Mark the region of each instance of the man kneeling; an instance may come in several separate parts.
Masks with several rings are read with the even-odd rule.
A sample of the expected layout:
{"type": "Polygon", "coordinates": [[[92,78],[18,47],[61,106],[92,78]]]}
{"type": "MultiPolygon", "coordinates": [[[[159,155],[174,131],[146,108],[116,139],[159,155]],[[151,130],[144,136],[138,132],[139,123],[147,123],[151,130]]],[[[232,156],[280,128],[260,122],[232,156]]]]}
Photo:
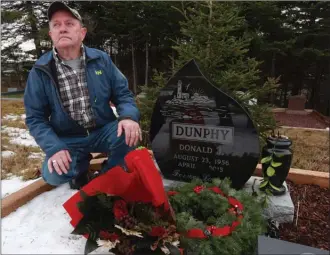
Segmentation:
{"type": "Polygon", "coordinates": [[[45,53],[35,64],[29,74],[24,96],[24,101],[26,112],[26,122],[31,134],[47,156],[42,166],[42,178],[51,185],[57,186],[63,183],[70,182],[72,188],[79,188],[88,182],[88,170],[91,152],[105,152],[109,154],[109,159],[100,172],[104,172],[117,165],[123,164],[125,155],[136,147],[138,139],[142,140],[141,131],[138,123],[140,115],[131,92],[128,88],[127,80],[114,64],[108,54],[99,50],[86,47],[83,43],[87,30],[83,25],[81,17],[77,11],[60,2],[53,2],[48,9],[49,33],[53,43],[52,51],[45,53]],[[116,117],[109,103],[110,101],[115,104],[119,118],[116,117]]]}

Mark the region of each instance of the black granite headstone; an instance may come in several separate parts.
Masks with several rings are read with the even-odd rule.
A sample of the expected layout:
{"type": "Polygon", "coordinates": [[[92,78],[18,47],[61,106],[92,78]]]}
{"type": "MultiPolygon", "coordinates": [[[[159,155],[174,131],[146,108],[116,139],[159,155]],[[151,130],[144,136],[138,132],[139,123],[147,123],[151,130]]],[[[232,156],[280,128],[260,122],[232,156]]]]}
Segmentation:
{"type": "Polygon", "coordinates": [[[263,236],[259,236],[258,239],[258,255],[277,255],[281,254],[290,255],[322,255],[329,254],[329,251],[319,249],[307,246],[294,243],[276,239],[263,236]]]}
{"type": "Polygon", "coordinates": [[[155,105],[151,121],[150,137],[152,149],[156,160],[165,178],[173,180],[190,181],[196,177],[206,181],[216,177],[220,178],[231,177],[233,188],[241,188],[251,176],[257,165],[260,153],[258,134],[254,125],[247,111],[235,100],[214,86],[204,77],[195,61],[191,60],[170,79],[166,86],[162,89],[155,105]]]}

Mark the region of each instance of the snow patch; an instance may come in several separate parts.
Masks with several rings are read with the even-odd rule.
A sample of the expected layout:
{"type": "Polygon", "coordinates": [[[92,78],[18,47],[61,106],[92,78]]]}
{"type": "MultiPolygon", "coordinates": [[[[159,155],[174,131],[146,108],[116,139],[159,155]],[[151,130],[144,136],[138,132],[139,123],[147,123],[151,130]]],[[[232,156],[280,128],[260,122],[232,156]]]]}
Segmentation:
{"type": "Polygon", "coordinates": [[[14,120],[12,121],[17,120],[25,120],[26,116],[26,114],[18,115],[10,114],[6,114],[8,115],[3,116],[3,119],[8,120],[14,120]]]}
{"type": "Polygon", "coordinates": [[[9,137],[11,137],[12,138],[8,141],[12,144],[17,144],[26,146],[39,147],[37,143],[35,142],[34,138],[30,135],[28,130],[24,129],[9,127],[3,127],[1,132],[7,133],[9,137]]]}
{"type": "Polygon", "coordinates": [[[27,157],[30,159],[44,159],[45,158],[45,154],[41,152],[37,152],[39,153],[32,153],[27,157]]]}
{"type": "Polygon", "coordinates": [[[16,119],[21,118],[17,115],[7,114],[9,115],[5,115],[3,118],[3,119],[8,120],[18,120],[16,119]]]}
{"type": "Polygon", "coordinates": [[[23,181],[21,177],[13,176],[9,179],[3,180],[1,180],[1,199],[27,186],[37,180],[38,179],[34,180],[23,181]]]}
{"type": "MultiPolygon", "coordinates": [[[[68,184],[64,184],[50,191],[43,193],[15,211],[2,219],[2,226],[1,230],[2,238],[2,253],[7,254],[83,254],[86,240],[83,236],[69,234],[74,230],[70,223],[71,219],[63,207],[63,203],[78,191],[71,190],[68,184]]],[[[113,254],[101,247],[90,254],[113,254]]]]}
{"type": "Polygon", "coordinates": [[[12,151],[2,151],[1,153],[1,157],[4,158],[8,158],[14,156],[16,153],[12,151]]]}

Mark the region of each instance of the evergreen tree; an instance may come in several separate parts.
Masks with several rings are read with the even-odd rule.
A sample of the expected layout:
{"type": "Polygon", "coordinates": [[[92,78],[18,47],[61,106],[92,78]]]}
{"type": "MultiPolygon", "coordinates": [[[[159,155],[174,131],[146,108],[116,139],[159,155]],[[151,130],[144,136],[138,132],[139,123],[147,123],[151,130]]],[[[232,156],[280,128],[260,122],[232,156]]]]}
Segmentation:
{"type": "Polygon", "coordinates": [[[154,74],[152,80],[153,86],[144,85],[140,87],[141,93],[137,98],[137,104],[141,114],[140,125],[142,132],[143,142],[142,140],[142,145],[146,147],[150,148],[149,131],[151,122],[151,118],[153,111],[153,109],[159,95],[160,90],[166,85],[165,73],[159,73],[154,69],[154,74]]]}
{"type": "Polygon", "coordinates": [[[49,3],[44,2],[24,1],[5,1],[1,3],[1,21],[2,25],[1,42],[6,45],[2,50],[5,50],[1,56],[12,53],[12,51],[16,51],[23,53],[20,49],[19,45],[32,39],[36,49],[29,51],[25,51],[25,54],[29,54],[38,59],[43,53],[43,51],[49,49],[49,44],[41,42],[49,42],[48,33],[48,24],[46,16],[47,8],[49,3]]]}
{"type": "Polygon", "coordinates": [[[193,58],[197,61],[201,69],[210,79],[215,85],[235,98],[248,109],[259,131],[261,136],[265,136],[267,131],[275,128],[275,121],[269,107],[260,103],[254,105],[249,103],[252,98],[261,99],[277,86],[277,81],[274,77],[270,78],[263,84],[259,86],[260,72],[258,68],[260,64],[257,60],[248,56],[249,46],[253,38],[248,31],[244,17],[240,16],[240,7],[237,3],[208,1],[206,2],[196,2],[194,7],[188,7],[184,13],[185,17],[185,21],[181,23],[181,31],[187,39],[178,43],[175,47],[179,56],[176,62],[175,68],[178,69],[183,66],[186,62],[193,58]],[[238,90],[245,93],[237,94],[238,90]]]}
{"type": "Polygon", "coordinates": [[[7,86],[16,86],[21,89],[24,88],[28,72],[37,58],[41,56],[46,45],[41,43],[48,40],[47,30],[44,27],[48,28],[45,13],[47,9],[45,3],[40,2],[22,1],[3,1],[1,4],[1,41],[2,45],[1,52],[1,60],[2,66],[1,75],[8,78],[3,79],[2,85],[7,86]],[[35,44],[35,49],[29,50],[23,50],[20,46],[23,42],[30,41],[35,44]]]}
{"type": "Polygon", "coordinates": [[[280,76],[280,81],[281,85],[278,89],[278,92],[281,92],[277,98],[275,93],[270,93],[270,103],[277,103],[280,107],[284,107],[284,104],[288,90],[288,86],[287,77],[291,75],[289,69],[291,58],[290,53],[294,47],[295,39],[294,32],[288,25],[289,20],[285,13],[285,9],[288,3],[283,3],[267,1],[262,2],[241,2],[242,11],[241,15],[245,17],[250,32],[254,38],[251,42],[249,56],[254,56],[257,60],[262,62],[259,68],[261,71],[261,81],[265,81],[269,77],[276,77],[280,76]]]}
{"type": "MultiPolygon", "coordinates": [[[[240,16],[240,9],[238,4],[225,2],[195,2],[192,6],[182,9],[181,12],[185,19],[181,24],[181,31],[184,39],[179,40],[174,48],[178,52],[178,57],[175,61],[174,71],[178,70],[191,59],[195,59],[206,76],[218,87],[235,98],[248,109],[260,133],[261,137],[266,136],[267,131],[275,128],[275,121],[272,113],[267,105],[259,103],[254,105],[249,103],[252,98],[261,99],[277,86],[277,79],[273,78],[268,78],[266,82],[260,86],[258,82],[260,78],[258,67],[260,63],[256,59],[248,57],[249,46],[253,36],[248,32],[244,18],[240,16]],[[240,91],[245,93],[236,93],[240,91]]],[[[164,81],[158,84],[158,90],[163,86],[164,81]]],[[[148,92],[144,100],[148,100],[148,92]]]]}
{"type": "Polygon", "coordinates": [[[295,65],[290,65],[297,74],[293,83],[292,94],[295,95],[300,93],[302,89],[307,89],[309,92],[309,107],[315,108],[320,100],[320,92],[321,84],[325,81],[326,75],[329,71],[330,63],[330,53],[329,49],[330,37],[330,6],[329,2],[319,1],[321,2],[300,2],[288,4],[286,10],[286,14],[290,19],[289,25],[294,31],[296,39],[292,52],[292,56],[295,61],[295,65]]]}

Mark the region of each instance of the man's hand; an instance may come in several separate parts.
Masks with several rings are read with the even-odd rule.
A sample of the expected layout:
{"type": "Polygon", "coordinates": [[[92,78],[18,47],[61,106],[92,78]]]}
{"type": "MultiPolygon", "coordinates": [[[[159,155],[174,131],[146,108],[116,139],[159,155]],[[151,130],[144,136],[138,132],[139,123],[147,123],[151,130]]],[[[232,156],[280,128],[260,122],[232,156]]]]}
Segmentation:
{"type": "Polygon", "coordinates": [[[52,171],[55,170],[60,176],[63,173],[67,174],[70,166],[70,162],[72,162],[72,160],[68,150],[61,150],[53,155],[53,156],[49,158],[48,163],[48,168],[50,173],[54,172],[52,171]]]}
{"type": "Polygon", "coordinates": [[[117,135],[119,138],[122,134],[124,130],[125,134],[125,136],[126,144],[130,146],[130,147],[134,145],[135,147],[137,144],[138,140],[142,141],[142,133],[138,123],[132,120],[126,119],[122,120],[118,123],[118,131],[117,135]]]}

